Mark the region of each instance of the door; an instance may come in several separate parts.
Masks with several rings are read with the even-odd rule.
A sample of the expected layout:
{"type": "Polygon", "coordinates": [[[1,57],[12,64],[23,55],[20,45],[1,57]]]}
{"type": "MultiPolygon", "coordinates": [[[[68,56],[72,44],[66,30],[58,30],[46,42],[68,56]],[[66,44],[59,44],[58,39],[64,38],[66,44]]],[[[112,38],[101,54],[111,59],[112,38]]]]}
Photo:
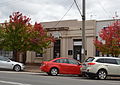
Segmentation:
{"type": "Polygon", "coordinates": [[[119,66],[116,60],[117,59],[105,59],[105,66],[107,67],[108,71],[108,75],[118,75],[120,73],[118,71],[120,67],[119,66]]]}
{"type": "Polygon", "coordinates": [[[54,43],[54,47],[53,54],[53,58],[57,58],[60,57],[60,42],[61,44],[60,40],[56,40],[54,43]]]}
{"type": "Polygon", "coordinates": [[[118,70],[117,71],[119,76],[120,74],[120,59],[117,59],[118,66],[118,70]]]}
{"type": "Polygon", "coordinates": [[[81,52],[82,46],[74,46],[74,57],[73,55],[74,59],[75,59],[79,61],[81,61],[81,52]]]}
{"type": "Polygon", "coordinates": [[[80,74],[80,70],[81,66],[80,65],[77,61],[72,59],[68,59],[69,65],[69,70],[70,74],[80,74]]]}
{"type": "Polygon", "coordinates": [[[68,59],[60,59],[60,65],[59,63],[60,67],[60,73],[65,74],[70,74],[70,64],[68,63],[68,59]]]}
{"type": "Polygon", "coordinates": [[[0,68],[11,69],[12,68],[12,64],[10,60],[4,57],[0,57],[0,68]]]}

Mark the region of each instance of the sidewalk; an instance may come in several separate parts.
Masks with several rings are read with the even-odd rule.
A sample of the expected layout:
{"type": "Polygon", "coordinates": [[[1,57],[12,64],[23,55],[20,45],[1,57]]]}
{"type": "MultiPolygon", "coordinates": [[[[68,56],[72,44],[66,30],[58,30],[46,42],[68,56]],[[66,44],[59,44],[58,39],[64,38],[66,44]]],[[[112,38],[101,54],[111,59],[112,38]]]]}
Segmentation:
{"type": "Polygon", "coordinates": [[[40,67],[41,66],[35,65],[26,65],[24,71],[29,72],[37,72],[37,73],[41,72],[40,67]]]}

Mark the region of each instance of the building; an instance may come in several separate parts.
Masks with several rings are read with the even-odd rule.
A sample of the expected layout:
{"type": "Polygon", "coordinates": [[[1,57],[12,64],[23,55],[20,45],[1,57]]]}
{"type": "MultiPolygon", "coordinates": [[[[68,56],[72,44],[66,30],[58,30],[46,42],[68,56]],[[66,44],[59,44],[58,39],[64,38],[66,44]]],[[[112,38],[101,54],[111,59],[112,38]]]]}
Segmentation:
{"type": "MultiPolygon", "coordinates": [[[[27,52],[27,61],[25,62],[30,63],[38,63],[42,61],[43,60],[47,60],[52,59],[58,57],[68,57],[76,59],[80,61],[81,61],[81,57],[82,41],[82,31],[81,29],[82,25],[82,21],[72,20],[66,20],[62,21],[58,23],[58,21],[49,22],[45,22],[41,23],[43,27],[47,30],[48,30],[48,33],[51,34],[56,38],[56,42],[52,44],[53,47],[46,50],[46,53],[42,54],[38,54],[34,52],[27,52]]],[[[85,32],[86,38],[86,57],[95,55],[95,46],[94,48],[93,40],[96,36],[96,21],[94,20],[90,20],[86,21],[85,31],[86,33],[85,32]]]]}
{"type": "MultiPolygon", "coordinates": [[[[26,63],[39,63],[43,61],[44,60],[49,60],[58,57],[68,57],[73,58],[77,60],[81,61],[81,57],[82,43],[82,21],[74,20],[65,20],[61,21],[43,22],[41,23],[44,28],[48,31],[48,34],[52,34],[56,39],[56,42],[51,44],[52,47],[45,50],[45,53],[41,54],[35,52],[27,51],[27,58],[26,63]]],[[[102,20],[98,21],[92,20],[87,20],[85,26],[86,45],[86,57],[93,56],[103,56],[98,52],[97,52],[93,43],[93,40],[97,37],[100,30],[108,26],[114,22],[116,20],[102,20]]],[[[0,51],[0,55],[3,55],[12,56],[12,52],[8,52],[0,51]]],[[[20,57],[19,59],[20,63],[22,61],[22,57],[20,57]]]]}
{"type": "MultiPolygon", "coordinates": [[[[110,20],[104,20],[96,21],[96,36],[99,40],[100,38],[99,37],[99,33],[101,29],[104,29],[109,26],[113,24],[116,20],[119,21],[120,19],[112,19],[110,20]]],[[[102,53],[96,50],[96,56],[112,56],[110,55],[102,55],[102,53]]]]}

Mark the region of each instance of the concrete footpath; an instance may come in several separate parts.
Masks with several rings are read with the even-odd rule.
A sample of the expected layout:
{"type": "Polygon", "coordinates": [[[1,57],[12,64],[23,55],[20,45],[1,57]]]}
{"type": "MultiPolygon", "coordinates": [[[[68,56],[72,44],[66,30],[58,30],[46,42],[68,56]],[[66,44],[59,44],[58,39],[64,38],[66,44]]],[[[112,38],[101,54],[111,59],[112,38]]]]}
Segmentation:
{"type": "Polygon", "coordinates": [[[40,65],[25,65],[25,67],[24,71],[29,72],[39,72],[37,73],[41,72],[40,67],[40,65]]]}

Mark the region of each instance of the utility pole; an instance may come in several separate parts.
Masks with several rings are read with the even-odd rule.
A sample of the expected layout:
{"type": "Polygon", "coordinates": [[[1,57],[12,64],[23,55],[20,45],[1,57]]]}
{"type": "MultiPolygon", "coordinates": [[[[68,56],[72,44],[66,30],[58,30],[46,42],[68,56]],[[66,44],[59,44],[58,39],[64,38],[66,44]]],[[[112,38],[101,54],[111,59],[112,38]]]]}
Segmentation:
{"type": "Polygon", "coordinates": [[[82,60],[81,58],[82,62],[83,62],[85,58],[85,54],[86,56],[85,51],[86,51],[85,48],[86,43],[85,40],[86,39],[85,36],[85,0],[82,0],[82,53],[81,51],[82,55],[82,60]]]}
{"type": "Polygon", "coordinates": [[[77,0],[74,0],[74,1],[79,12],[82,18],[82,49],[81,54],[82,54],[81,58],[81,62],[83,62],[85,59],[85,54],[86,56],[85,52],[86,54],[85,50],[86,52],[85,47],[86,47],[85,44],[86,46],[85,38],[86,40],[85,35],[85,0],[82,0],[82,14],[76,1],[77,0]]]}

